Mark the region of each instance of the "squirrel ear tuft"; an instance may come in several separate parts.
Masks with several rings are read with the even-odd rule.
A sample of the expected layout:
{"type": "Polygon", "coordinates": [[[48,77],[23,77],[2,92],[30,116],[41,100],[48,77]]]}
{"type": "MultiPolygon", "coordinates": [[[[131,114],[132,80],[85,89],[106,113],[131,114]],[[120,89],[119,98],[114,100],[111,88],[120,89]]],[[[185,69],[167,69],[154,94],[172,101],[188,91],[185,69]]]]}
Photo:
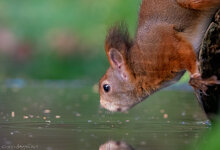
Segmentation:
{"type": "Polygon", "coordinates": [[[129,50],[132,45],[132,40],[130,38],[127,26],[125,23],[119,23],[110,28],[106,37],[105,44],[105,48],[107,55],[112,48],[119,50],[122,55],[126,54],[128,50],[129,50]]]}

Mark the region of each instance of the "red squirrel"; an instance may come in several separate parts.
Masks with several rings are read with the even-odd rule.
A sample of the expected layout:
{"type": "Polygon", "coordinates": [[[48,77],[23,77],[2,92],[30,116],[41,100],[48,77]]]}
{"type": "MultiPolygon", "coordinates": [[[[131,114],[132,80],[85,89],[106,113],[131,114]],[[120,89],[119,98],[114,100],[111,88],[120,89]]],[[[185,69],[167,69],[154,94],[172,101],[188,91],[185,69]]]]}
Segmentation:
{"type": "Polygon", "coordinates": [[[100,101],[101,106],[111,111],[126,111],[145,99],[153,93],[178,81],[187,70],[190,74],[190,79],[189,83],[194,89],[201,90],[204,94],[208,86],[220,83],[215,76],[213,76],[207,79],[203,79],[199,73],[197,57],[201,42],[205,32],[214,14],[219,7],[220,9],[220,0],[142,0],[139,16],[139,20],[135,38],[132,40],[125,25],[117,25],[111,28],[106,36],[105,49],[110,65],[106,73],[101,79],[99,83],[100,101]]]}

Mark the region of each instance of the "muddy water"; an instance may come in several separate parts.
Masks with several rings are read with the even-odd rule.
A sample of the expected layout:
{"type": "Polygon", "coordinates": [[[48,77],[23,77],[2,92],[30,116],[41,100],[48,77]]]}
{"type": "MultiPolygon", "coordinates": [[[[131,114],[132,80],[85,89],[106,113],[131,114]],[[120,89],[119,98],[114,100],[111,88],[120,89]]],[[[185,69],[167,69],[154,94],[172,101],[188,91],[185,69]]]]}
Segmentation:
{"type": "Polygon", "coordinates": [[[200,108],[190,88],[185,85],[178,85],[172,88],[166,89],[155,94],[137,106],[127,113],[110,113],[99,107],[99,98],[96,87],[86,81],[27,81],[19,79],[14,79],[0,82],[0,149],[11,149],[64,150],[68,149],[77,150],[114,150],[118,149],[127,150],[133,149],[138,150],[185,150],[194,147],[195,149],[198,142],[202,137],[203,132],[209,130],[210,128],[206,117],[200,108]]]}

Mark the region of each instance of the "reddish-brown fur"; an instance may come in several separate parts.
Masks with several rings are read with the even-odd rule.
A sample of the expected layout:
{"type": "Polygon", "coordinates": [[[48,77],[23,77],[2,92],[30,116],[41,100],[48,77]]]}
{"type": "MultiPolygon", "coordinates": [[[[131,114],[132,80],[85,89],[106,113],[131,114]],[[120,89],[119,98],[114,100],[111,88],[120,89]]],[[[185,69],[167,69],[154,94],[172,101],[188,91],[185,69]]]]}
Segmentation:
{"type": "Polygon", "coordinates": [[[106,38],[105,49],[111,66],[100,81],[100,99],[101,105],[111,111],[124,111],[129,109],[136,104],[143,100],[151,94],[156,91],[171,84],[175,81],[179,80],[185,71],[189,71],[192,76],[190,82],[193,87],[199,88],[205,92],[206,85],[217,84],[219,83],[216,78],[211,78],[206,80],[201,78],[198,71],[197,60],[196,58],[203,34],[208,25],[213,14],[220,4],[220,0],[143,0],[141,6],[138,27],[135,39],[132,41],[130,38],[126,28],[124,25],[111,28],[106,38]],[[111,87],[110,92],[105,92],[102,87],[107,84],[111,87]]]}
{"type": "Polygon", "coordinates": [[[211,8],[216,5],[219,5],[219,0],[177,0],[180,4],[181,6],[192,9],[203,10],[211,8]]]}

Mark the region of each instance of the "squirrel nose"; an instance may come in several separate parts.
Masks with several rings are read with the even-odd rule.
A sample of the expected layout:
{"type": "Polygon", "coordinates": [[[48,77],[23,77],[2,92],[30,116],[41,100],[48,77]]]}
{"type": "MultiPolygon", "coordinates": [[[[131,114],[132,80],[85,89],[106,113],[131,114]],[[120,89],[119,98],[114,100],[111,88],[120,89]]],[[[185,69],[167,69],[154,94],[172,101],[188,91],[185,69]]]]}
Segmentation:
{"type": "Polygon", "coordinates": [[[117,108],[117,111],[120,112],[123,110],[121,108],[117,108]]]}

